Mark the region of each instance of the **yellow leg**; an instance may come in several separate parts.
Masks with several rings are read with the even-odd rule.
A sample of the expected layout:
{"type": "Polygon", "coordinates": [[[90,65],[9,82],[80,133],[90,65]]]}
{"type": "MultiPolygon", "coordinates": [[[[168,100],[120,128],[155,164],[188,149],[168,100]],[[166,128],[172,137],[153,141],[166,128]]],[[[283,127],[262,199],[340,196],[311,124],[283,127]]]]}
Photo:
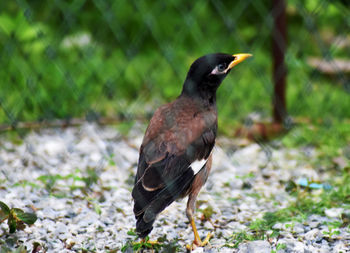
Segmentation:
{"type": "Polygon", "coordinates": [[[193,249],[193,245],[195,245],[201,247],[202,247],[208,244],[210,239],[212,238],[212,235],[213,234],[209,233],[208,234],[204,240],[205,241],[201,241],[201,240],[198,233],[195,223],[194,219],[192,218],[190,223],[194,234],[194,240],[192,246],[188,245],[186,245],[186,248],[190,250],[193,249]]]}

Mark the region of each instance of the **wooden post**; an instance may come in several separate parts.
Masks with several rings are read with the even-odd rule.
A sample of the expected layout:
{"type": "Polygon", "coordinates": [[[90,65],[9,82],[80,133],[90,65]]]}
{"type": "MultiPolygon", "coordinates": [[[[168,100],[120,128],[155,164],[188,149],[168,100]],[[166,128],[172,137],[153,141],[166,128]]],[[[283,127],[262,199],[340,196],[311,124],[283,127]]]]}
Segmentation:
{"type": "Polygon", "coordinates": [[[279,123],[283,123],[286,118],[287,114],[286,105],[286,80],[287,70],[284,59],[285,59],[286,43],[286,5],[285,0],[273,0],[273,6],[272,13],[274,21],[274,25],[272,35],[272,43],[273,65],[273,80],[274,84],[273,107],[273,118],[274,122],[279,123]]]}

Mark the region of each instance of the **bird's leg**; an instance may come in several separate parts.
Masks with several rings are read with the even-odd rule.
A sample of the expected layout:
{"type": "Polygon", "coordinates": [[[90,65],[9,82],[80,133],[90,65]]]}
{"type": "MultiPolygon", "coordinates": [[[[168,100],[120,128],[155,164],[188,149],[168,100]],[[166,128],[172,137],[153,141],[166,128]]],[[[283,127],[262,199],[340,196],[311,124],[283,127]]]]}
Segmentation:
{"type": "Polygon", "coordinates": [[[191,249],[193,248],[193,244],[194,245],[202,247],[209,243],[209,241],[213,234],[209,233],[208,234],[204,240],[203,242],[200,238],[196,227],[193,213],[194,213],[196,198],[198,194],[199,190],[198,188],[198,192],[196,191],[192,191],[194,192],[190,193],[187,205],[186,214],[190,222],[194,235],[194,240],[192,246],[188,245],[186,245],[186,248],[190,250],[191,249]]]}

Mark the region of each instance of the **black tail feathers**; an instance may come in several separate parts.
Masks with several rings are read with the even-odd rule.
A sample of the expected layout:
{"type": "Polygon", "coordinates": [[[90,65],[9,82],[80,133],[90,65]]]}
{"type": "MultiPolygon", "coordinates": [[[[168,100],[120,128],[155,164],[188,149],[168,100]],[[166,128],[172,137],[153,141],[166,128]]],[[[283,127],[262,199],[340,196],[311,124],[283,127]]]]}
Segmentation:
{"type": "Polygon", "coordinates": [[[137,216],[136,228],[136,232],[140,238],[144,238],[151,232],[153,228],[153,224],[155,220],[155,219],[152,220],[148,222],[145,222],[143,219],[143,214],[138,217],[137,216]]]}
{"type": "Polygon", "coordinates": [[[164,188],[151,192],[144,189],[140,181],[135,185],[132,194],[135,202],[134,205],[134,213],[137,220],[136,225],[136,231],[141,238],[145,238],[153,229],[153,224],[158,214],[161,212],[175,200],[188,189],[193,179],[193,170],[187,170],[184,174],[174,180],[170,183],[164,188]]]}

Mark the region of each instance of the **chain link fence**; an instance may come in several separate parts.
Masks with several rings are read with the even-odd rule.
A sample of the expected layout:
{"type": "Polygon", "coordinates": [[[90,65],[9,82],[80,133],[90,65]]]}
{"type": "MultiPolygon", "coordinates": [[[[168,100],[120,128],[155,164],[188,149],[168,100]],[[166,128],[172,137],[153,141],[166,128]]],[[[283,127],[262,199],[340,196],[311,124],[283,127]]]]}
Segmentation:
{"type": "MultiPolygon", "coordinates": [[[[275,1],[197,1],[192,3],[185,1],[110,1],[94,0],[56,1],[2,1],[0,13],[0,73],[1,79],[0,108],[0,123],[16,127],[18,122],[37,121],[50,121],[57,119],[84,118],[94,120],[104,116],[130,119],[147,116],[159,105],[176,97],[179,93],[188,68],[195,59],[202,55],[213,52],[239,53],[246,52],[254,54],[254,59],[237,68],[220,89],[218,101],[220,116],[224,122],[242,121],[254,111],[263,118],[271,117],[273,90],[272,66],[273,62],[272,32],[274,28],[273,14],[286,10],[287,28],[287,44],[285,54],[285,62],[287,66],[287,106],[289,114],[295,117],[308,117],[319,119],[326,116],[349,117],[349,100],[337,105],[339,96],[345,99],[349,96],[349,57],[350,53],[349,24],[349,7],[346,1],[314,1],[310,2],[288,1],[285,10],[275,1]]],[[[276,33],[277,48],[284,43],[282,35],[276,33]]]]}

